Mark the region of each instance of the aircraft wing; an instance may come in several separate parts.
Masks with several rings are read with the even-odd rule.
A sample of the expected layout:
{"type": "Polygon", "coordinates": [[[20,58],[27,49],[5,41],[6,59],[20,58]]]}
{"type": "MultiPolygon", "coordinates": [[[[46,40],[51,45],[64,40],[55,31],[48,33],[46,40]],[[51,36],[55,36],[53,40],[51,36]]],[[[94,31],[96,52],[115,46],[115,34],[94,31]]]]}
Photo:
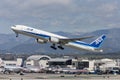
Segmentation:
{"type": "Polygon", "coordinates": [[[66,39],[60,39],[60,42],[63,44],[65,44],[69,42],[73,42],[79,40],[77,41],[82,41],[82,40],[94,37],[95,36],[91,36],[87,37],[77,38],[72,38],[68,39],[70,38],[66,39]]]}

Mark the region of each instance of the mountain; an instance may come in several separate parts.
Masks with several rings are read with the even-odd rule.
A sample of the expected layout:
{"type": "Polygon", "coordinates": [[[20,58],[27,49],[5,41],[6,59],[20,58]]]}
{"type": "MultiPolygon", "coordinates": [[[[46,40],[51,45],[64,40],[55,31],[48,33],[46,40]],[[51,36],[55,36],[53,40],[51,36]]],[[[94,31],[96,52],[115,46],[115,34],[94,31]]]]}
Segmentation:
{"type": "Polygon", "coordinates": [[[0,34],[0,49],[5,50],[11,49],[13,47],[20,44],[29,39],[29,38],[22,36],[18,38],[15,37],[15,34],[0,34]]]}
{"type": "MultiPolygon", "coordinates": [[[[70,53],[89,53],[86,51],[82,51],[66,47],[65,48],[64,50],[54,50],[49,47],[51,45],[50,43],[44,44],[39,44],[34,40],[36,39],[32,38],[21,35],[17,38],[16,39],[15,34],[0,34],[0,52],[3,53],[7,52],[20,53],[59,53],[63,54],[70,53]]],[[[119,31],[120,33],[120,28],[112,28],[114,29],[110,29],[98,30],[93,32],[85,33],[70,33],[59,31],[61,32],[56,32],[54,33],[58,34],[72,38],[75,37],[93,36],[95,37],[90,39],[84,40],[84,41],[89,43],[94,40],[99,36],[102,34],[105,34],[107,37],[103,44],[101,48],[105,50],[104,51],[105,53],[112,52],[119,52],[120,50],[120,45],[118,44],[120,40],[119,31]]]]}

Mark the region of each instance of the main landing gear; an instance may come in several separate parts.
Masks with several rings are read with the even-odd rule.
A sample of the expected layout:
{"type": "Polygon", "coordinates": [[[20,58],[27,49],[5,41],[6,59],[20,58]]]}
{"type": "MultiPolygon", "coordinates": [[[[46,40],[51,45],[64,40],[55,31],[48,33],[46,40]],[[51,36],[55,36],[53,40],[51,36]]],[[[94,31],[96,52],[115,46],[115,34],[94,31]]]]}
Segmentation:
{"type": "Polygon", "coordinates": [[[59,49],[63,50],[64,48],[62,46],[58,46],[59,49]]]}
{"type": "MultiPolygon", "coordinates": [[[[53,49],[56,50],[57,49],[55,44],[51,45],[53,46],[49,46],[53,49]]],[[[58,45],[60,46],[56,46],[60,49],[62,50],[65,49],[61,46],[63,45],[58,45]]]]}
{"type": "Polygon", "coordinates": [[[54,43],[53,45],[49,46],[53,49],[56,50],[57,49],[54,43]]]}

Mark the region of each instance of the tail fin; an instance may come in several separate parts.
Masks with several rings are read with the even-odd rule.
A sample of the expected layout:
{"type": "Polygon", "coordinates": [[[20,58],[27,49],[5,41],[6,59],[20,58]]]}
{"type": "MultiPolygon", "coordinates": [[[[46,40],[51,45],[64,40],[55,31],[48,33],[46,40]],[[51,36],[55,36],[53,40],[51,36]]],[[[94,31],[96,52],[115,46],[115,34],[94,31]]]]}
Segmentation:
{"type": "Polygon", "coordinates": [[[106,37],[105,35],[101,35],[101,36],[97,38],[97,39],[90,43],[90,45],[94,47],[99,48],[101,44],[104,40],[106,37]]]}
{"type": "Polygon", "coordinates": [[[20,67],[24,67],[25,63],[25,62],[24,58],[20,66],[20,67]]]}

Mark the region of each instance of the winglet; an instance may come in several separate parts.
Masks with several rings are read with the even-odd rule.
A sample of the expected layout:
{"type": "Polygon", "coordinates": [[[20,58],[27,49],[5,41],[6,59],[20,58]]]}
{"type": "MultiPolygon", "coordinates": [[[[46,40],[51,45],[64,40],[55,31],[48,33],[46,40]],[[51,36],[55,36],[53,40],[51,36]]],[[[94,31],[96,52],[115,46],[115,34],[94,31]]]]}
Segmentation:
{"type": "Polygon", "coordinates": [[[106,37],[104,34],[102,35],[92,42],[89,44],[94,47],[99,48],[101,44],[104,40],[106,37]]]}

